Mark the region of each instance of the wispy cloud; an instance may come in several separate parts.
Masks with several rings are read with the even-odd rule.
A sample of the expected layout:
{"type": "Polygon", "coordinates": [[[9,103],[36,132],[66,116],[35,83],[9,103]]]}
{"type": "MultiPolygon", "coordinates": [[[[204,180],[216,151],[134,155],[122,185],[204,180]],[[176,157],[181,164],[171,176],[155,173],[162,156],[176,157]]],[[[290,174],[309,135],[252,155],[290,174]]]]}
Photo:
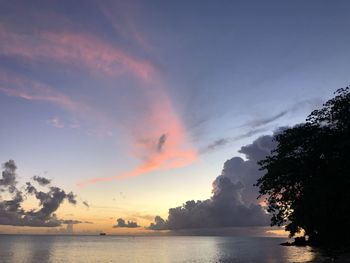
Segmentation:
{"type": "Polygon", "coordinates": [[[0,37],[2,41],[0,49],[0,55],[15,56],[34,61],[44,61],[62,63],[67,65],[87,68],[93,72],[101,72],[113,76],[125,73],[131,73],[141,79],[146,80],[151,79],[154,72],[153,66],[145,60],[132,56],[122,49],[115,46],[92,35],[74,32],[51,32],[47,31],[34,34],[28,34],[18,33],[10,30],[5,26],[0,24],[0,37]]]}
{"type": "Polygon", "coordinates": [[[155,216],[153,215],[148,214],[144,214],[136,212],[132,213],[129,215],[133,218],[136,218],[144,220],[151,221],[153,220],[155,216]]]}
{"type": "Polygon", "coordinates": [[[211,143],[201,149],[200,153],[204,154],[205,153],[211,152],[219,149],[231,143],[242,139],[251,137],[255,135],[266,131],[268,129],[264,128],[258,128],[260,129],[256,129],[250,130],[244,133],[237,136],[232,137],[228,137],[222,138],[217,139],[211,143]]]}
{"type": "Polygon", "coordinates": [[[80,124],[76,121],[71,122],[62,120],[62,119],[56,116],[54,116],[46,121],[46,123],[50,126],[54,127],[55,128],[61,129],[63,128],[78,129],[80,128],[80,124]]]}
{"type": "Polygon", "coordinates": [[[240,127],[244,127],[257,128],[265,126],[280,119],[288,114],[292,113],[306,107],[310,107],[310,110],[322,104],[323,102],[322,100],[318,99],[314,98],[316,99],[304,100],[300,101],[291,106],[286,109],[281,111],[274,115],[262,118],[256,119],[252,121],[248,122],[240,127]]]}
{"type": "MultiPolygon", "coordinates": [[[[97,129],[105,131],[110,127],[115,125],[111,119],[97,109],[78,99],[72,98],[59,91],[53,87],[39,81],[34,80],[22,75],[13,72],[0,70],[0,92],[11,97],[16,97],[24,100],[45,103],[58,107],[70,113],[74,116],[93,123],[98,126],[102,126],[97,129]]],[[[74,129],[80,128],[80,124],[75,120],[70,123],[64,123],[59,117],[55,116],[47,121],[47,124],[54,126],[52,127],[61,128],[66,127],[74,129]]]]}
{"type": "MultiPolygon", "coordinates": [[[[142,95],[143,101],[147,106],[145,112],[136,112],[136,121],[122,124],[131,139],[132,155],[140,160],[140,164],[130,171],[114,176],[89,180],[90,183],[137,176],[157,170],[166,170],[185,166],[193,162],[197,157],[196,151],[187,138],[185,126],[175,110],[161,77],[154,66],[146,60],[130,54],[116,45],[86,33],[40,31],[35,34],[26,34],[15,32],[0,24],[0,37],[4,40],[0,48],[0,55],[15,57],[39,63],[57,63],[86,69],[94,73],[103,74],[107,78],[114,78],[124,74],[131,74],[139,80],[139,91],[142,95]]],[[[47,102],[56,105],[73,113],[82,115],[87,118],[94,119],[106,125],[103,130],[117,129],[118,125],[115,119],[98,114],[97,110],[82,103],[74,101],[67,96],[42,83],[13,75],[9,78],[7,73],[0,75],[1,91],[9,96],[19,97],[27,100],[47,102]]],[[[62,127],[62,123],[57,119],[50,122],[53,126],[62,127]]]]}
{"type": "Polygon", "coordinates": [[[268,125],[276,121],[289,114],[306,107],[310,107],[310,110],[323,103],[320,99],[314,99],[310,100],[306,100],[300,101],[296,103],[290,107],[274,115],[253,120],[242,125],[237,128],[249,129],[248,131],[240,135],[232,137],[227,137],[219,138],[210,143],[206,146],[201,149],[199,153],[206,153],[214,151],[220,149],[225,146],[233,142],[246,138],[253,136],[260,133],[265,132],[269,129],[268,125]]]}
{"type": "Polygon", "coordinates": [[[213,151],[229,143],[230,141],[230,139],[228,138],[222,138],[218,139],[206,146],[202,151],[203,152],[213,151]]]}
{"type": "Polygon", "coordinates": [[[110,24],[114,29],[117,35],[121,35],[132,43],[136,43],[136,44],[144,49],[148,50],[153,49],[150,44],[146,40],[145,35],[138,28],[135,22],[132,18],[137,16],[138,14],[129,2],[105,1],[99,1],[97,3],[100,10],[108,21],[110,22],[110,24]]]}
{"type": "Polygon", "coordinates": [[[99,182],[103,182],[139,176],[157,170],[166,170],[183,167],[189,165],[197,159],[197,152],[187,138],[185,127],[176,113],[173,108],[171,102],[167,96],[160,89],[157,99],[152,102],[148,111],[141,117],[139,121],[133,123],[128,127],[133,144],[132,149],[132,154],[137,158],[141,160],[141,163],[133,169],[114,176],[95,178],[83,181],[77,185],[83,186],[99,182]],[[158,150],[161,145],[161,151],[158,150]]]}
{"type": "MultiPolygon", "coordinates": [[[[191,163],[197,159],[197,155],[195,150],[189,142],[186,133],[184,125],[174,110],[170,99],[160,86],[157,91],[157,96],[156,98],[150,90],[146,92],[150,101],[150,105],[147,111],[141,116],[137,122],[127,124],[125,128],[130,132],[133,148],[132,152],[134,156],[142,160],[142,163],[130,171],[116,176],[89,180],[88,183],[94,183],[98,182],[137,176],[157,170],[164,170],[177,168],[185,166],[191,163]],[[150,144],[139,143],[143,141],[155,141],[150,148],[150,144]]],[[[74,100],[63,94],[58,92],[48,85],[41,83],[13,73],[5,72],[0,72],[0,91],[9,96],[18,97],[26,100],[46,102],[60,107],[74,113],[88,118],[103,119],[104,117],[100,115],[88,106],[80,102],[74,100]]],[[[64,125],[59,119],[55,118],[50,121],[51,125],[62,128],[64,125]]],[[[104,122],[111,122],[113,126],[113,120],[107,120],[104,122]]]]}
{"type": "Polygon", "coordinates": [[[284,110],[272,116],[264,118],[258,119],[255,120],[247,123],[243,126],[248,126],[253,128],[257,128],[263,126],[264,126],[279,119],[287,114],[290,110],[284,110]]]}
{"type": "Polygon", "coordinates": [[[54,117],[52,118],[48,120],[47,119],[47,124],[56,128],[64,128],[65,126],[65,125],[58,117],[54,117]]]}
{"type": "Polygon", "coordinates": [[[0,71],[0,92],[12,97],[18,97],[26,100],[35,101],[39,101],[54,104],[62,108],[67,110],[76,112],[86,110],[87,106],[73,100],[67,96],[57,91],[50,86],[40,82],[32,80],[26,77],[10,72],[0,71]]]}

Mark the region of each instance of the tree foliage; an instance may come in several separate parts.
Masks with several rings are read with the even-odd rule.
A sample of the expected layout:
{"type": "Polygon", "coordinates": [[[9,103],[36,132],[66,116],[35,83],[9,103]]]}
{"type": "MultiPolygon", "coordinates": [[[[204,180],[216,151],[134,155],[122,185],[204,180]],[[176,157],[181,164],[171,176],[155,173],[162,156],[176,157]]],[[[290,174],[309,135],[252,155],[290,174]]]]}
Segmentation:
{"type": "Polygon", "coordinates": [[[272,214],[271,225],[286,225],[286,229],[292,237],[303,228],[311,243],[325,244],[350,243],[350,157],[349,153],[350,147],[350,98],[349,87],[336,91],[334,98],[326,102],[321,109],[313,111],[307,118],[306,122],[285,130],[273,138],[277,143],[277,148],[267,157],[259,162],[260,169],[266,171],[265,175],[258,179],[257,184],[261,196],[266,196],[268,207],[268,211],[272,214]]]}

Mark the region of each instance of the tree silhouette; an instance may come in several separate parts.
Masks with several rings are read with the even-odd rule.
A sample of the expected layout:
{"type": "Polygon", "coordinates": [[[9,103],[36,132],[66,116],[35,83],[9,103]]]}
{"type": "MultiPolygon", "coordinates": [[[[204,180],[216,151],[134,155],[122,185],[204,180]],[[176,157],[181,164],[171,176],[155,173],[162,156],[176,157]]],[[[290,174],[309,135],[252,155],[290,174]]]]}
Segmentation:
{"type": "Polygon", "coordinates": [[[268,211],[272,214],[271,225],[286,225],[286,229],[292,237],[303,229],[311,244],[328,245],[350,244],[350,157],[349,153],[350,147],[350,98],[349,87],[335,91],[334,98],[326,102],[321,109],[313,111],[307,118],[306,122],[285,130],[273,138],[277,143],[277,148],[267,157],[259,162],[260,169],[267,172],[256,182],[259,189],[260,196],[265,196],[268,204],[268,211]]]}

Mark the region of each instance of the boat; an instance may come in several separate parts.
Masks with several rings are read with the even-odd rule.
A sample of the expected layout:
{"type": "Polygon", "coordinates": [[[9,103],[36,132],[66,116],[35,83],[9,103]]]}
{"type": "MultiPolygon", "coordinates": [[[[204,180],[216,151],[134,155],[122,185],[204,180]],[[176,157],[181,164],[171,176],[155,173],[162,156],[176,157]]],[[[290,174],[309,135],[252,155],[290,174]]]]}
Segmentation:
{"type": "Polygon", "coordinates": [[[107,235],[105,234],[107,233],[102,232],[98,235],[103,236],[107,235]]]}

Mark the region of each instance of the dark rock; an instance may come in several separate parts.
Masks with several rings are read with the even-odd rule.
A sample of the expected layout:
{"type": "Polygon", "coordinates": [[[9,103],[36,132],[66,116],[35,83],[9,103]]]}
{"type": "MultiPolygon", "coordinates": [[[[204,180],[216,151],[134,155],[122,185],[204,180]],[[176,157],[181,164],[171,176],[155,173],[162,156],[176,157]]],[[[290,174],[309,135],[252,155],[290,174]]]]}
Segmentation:
{"type": "Polygon", "coordinates": [[[296,246],[304,246],[308,245],[308,243],[305,238],[306,237],[296,237],[294,240],[293,244],[296,246]]]}
{"type": "Polygon", "coordinates": [[[293,243],[287,242],[283,242],[285,243],[281,243],[280,245],[285,246],[293,246],[293,243]]]}
{"type": "Polygon", "coordinates": [[[309,242],[304,238],[306,237],[296,237],[294,240],[294,242],[285,242],[280,244],[280,245],[285,246],[305,246],[309,244],[309,242]]]}

